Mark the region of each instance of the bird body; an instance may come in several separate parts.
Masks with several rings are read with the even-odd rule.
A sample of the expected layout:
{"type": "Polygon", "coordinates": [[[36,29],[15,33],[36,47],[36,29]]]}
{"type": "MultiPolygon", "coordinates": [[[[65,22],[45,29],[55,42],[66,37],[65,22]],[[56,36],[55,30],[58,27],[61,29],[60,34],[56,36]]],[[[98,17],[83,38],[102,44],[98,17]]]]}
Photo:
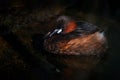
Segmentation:
{"type": "Polygon", "coordinates": [[[60,21],[58,21],[59,27],[57,26],[53,31],[49,32],[46,36],[47,36],[44,41],[44,43],[43,43],[46,50],[51,53],[63,55],[99,55],[103,53],[104,51],[105,53],[106,48],[107,44],[106,46],[107,41],[105,35],[104,36],[104,31],[100,32],[102,31],[96,26],[90,23],[83,21],[76,21],[69,18],[65,16],[63,16],[57,19],[60,21]]]}

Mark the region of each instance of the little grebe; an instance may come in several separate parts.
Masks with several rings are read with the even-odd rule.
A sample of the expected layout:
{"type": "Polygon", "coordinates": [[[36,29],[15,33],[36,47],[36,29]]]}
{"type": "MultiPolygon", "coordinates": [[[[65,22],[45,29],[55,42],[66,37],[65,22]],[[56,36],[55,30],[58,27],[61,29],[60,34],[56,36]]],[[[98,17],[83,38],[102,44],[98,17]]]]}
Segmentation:
{"type": "Polygon", "coordinates": [[[70,55],[99,55],[103,53],[106,49],[107,47],[106,43],[107,43],[106,37],[104,35],[104,31],[102,30],[98,27],[90,23],[82,21],[79,21],[73,20],[66,16],[60,16],[57,20],[57,27],[52,31],[47,33],[44,40],[44,46],[45,50],[51,53],[57,54],[70,55]]]}

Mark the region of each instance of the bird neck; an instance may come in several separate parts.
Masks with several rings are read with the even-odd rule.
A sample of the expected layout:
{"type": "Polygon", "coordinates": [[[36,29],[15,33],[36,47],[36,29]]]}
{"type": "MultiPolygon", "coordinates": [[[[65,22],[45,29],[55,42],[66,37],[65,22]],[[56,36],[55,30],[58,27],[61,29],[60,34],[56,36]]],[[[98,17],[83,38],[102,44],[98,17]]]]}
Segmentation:
{"type": "Polygon", "coordinates": [[[66,33],[64,34],[69,33],[73,31],[77,28],[77,25],[75,21],[72,21],[68,22],[65,26],[65,28],[63,33],[66,33]]]}

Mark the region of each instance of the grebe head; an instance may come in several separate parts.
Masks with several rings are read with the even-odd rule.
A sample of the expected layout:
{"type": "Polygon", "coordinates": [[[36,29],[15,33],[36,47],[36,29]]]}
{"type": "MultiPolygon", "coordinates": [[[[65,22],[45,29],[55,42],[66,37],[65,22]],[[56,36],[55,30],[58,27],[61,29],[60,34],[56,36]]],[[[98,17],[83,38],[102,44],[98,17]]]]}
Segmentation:
{"type": "Polygon", "coordinates": [[[59,24],[62,24],[63,32],[63,34],[69,33],[73,31],[77,28],[77,24],[76,21],[67,16],[60,16],[57,20],[58,25],[59,24]]]}
{"type": "Polygon", "coordinates": [[[100,30],[98,27],[90,23],[83,21],[77,21],[73,19],[69,18],[71,17],[65,16],[60,16],[57,20],[55,27],[55,29],[50,32],[48,32],[46,36],[49,37],[50,37],[57,34],[64,34],[62,35],[67,34],[72,32],[79,35],[87,35],[95,32],[100,30]]]}
{"type": "Polygon", "coordinates": [[[77,25],[76,21],[67,16],[61,16],[57,19],[55,29],[53,31],[49,32],[47,32],[49,33],[45,36],[50,37],[56,34],[64,34],[62,35],[67,34],[74,31],[77,27],[77,25]]]}

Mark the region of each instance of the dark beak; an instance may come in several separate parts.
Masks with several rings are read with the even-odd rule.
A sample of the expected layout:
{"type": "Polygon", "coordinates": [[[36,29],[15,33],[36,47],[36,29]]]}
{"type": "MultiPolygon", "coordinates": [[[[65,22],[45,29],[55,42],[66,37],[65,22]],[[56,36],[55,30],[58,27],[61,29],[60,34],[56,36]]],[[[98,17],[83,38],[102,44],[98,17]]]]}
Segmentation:
{"type": "Polygon", "coordinates": [[[55,29],[54,31],[50,32],[48,32],[45,36],[45,38],[48,38],[56,34],[60,34],[62,31],[62,29],[55,29]]]}

